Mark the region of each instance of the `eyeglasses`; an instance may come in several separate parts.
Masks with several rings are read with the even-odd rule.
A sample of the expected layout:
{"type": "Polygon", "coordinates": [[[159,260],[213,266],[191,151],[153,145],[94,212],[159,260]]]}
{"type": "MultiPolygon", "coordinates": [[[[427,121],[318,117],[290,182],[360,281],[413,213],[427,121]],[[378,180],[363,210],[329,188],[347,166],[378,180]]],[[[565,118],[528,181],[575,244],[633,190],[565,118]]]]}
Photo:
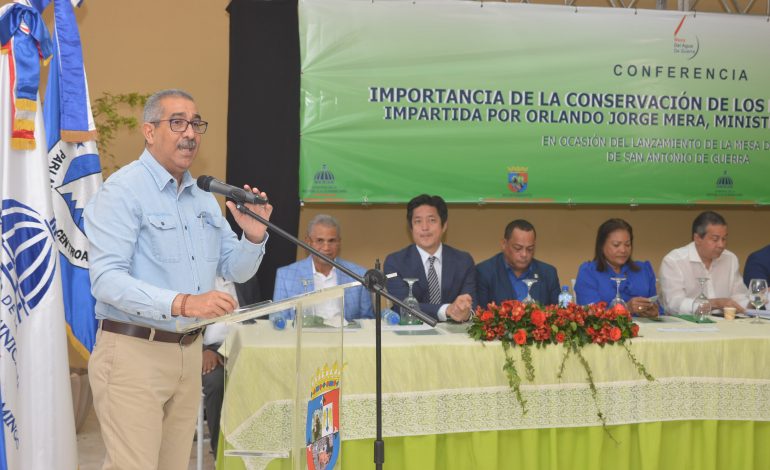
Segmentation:
{"type": "Polygon", "coordinates": [[[339,239],[329,239],[317,238],[315,239],[311,239],[311,244],[319,246],[328,245],[336,245],[339,243],[339,239]]]}
{"type": "Polygon", "coordinates": [[[155,121],[152,121],[153,124],[157,124],[161,122],[168,122],[171,130],[180,133],[185,132],[190,124],[192,127],[194,132],[198,134],[204,134],[207,128],[208,122],[200,120],[190,121],[185,119],[177,118],[172,119],[168,119],[155,121]]]}

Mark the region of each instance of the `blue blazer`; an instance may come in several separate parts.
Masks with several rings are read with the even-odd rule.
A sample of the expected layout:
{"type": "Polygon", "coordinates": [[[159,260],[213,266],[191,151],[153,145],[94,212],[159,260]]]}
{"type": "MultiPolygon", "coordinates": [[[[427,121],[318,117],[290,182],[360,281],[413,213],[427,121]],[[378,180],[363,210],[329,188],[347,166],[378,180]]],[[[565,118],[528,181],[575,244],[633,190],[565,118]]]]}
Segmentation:
{"type": "Polygon", "coordinates": [[[476,286],[474,262],[470,254],[443,244],[441,265],[441,304],[429,304],[428,283],[424,266],[416,246],[412,244],[400,251],[389,254],[386,258],[383,266],[385,274],[397,273],[398,277],[387,280],[387,290],[399,299],[404,299],[408,294],[408,287],[403,278],[416,278],[420,280],[413,286],[413,294],[420,304],[420,309],[425,313],[437,319],[438,309],[444,304],[451,304],[460,294],[469,294],[473,299],[473,305],[476,306],[476,286]]]}
{"type": "MultiPolygon", "coordinates": [[[[313,277],[312,256],[278,269],[276,275],[273,300],[278,301],[314,290],[313,285],[313,277]],[[309,285],[305,286],[302,281],[309,285]]],[[[370,294],[361,284],[346,289],[344,295],[344,316],[347,321],[359,318],[374,318],[370,294]]],[[[338,262],[347,268],[362,276],[366,273],[364,268],[353,263],[337,258],[338,262]]],[[[337,270],[337,279],[338,285],[353,282],[353,278],[341,271],[337,270]]]]}
{"type": "MultiPolygon", "coordinates": [[[[477,281],[478,304],[484,307],[491,302],[495,302],[499,305],[503,300],[516,300],[516,293],[509,279],[506,269],[506,263],[503,253],[498,254],[476,265],[477,281]]],[[[548,305],[557,304],[560,291],[560,285],[556,268],[549,264],[533,259],[531,265],[533,272],[538,275],[538,282],[532,285],[530,293],[535,300],[542,305],[548,305]]]]}
{"type": "Polygon", "coordinates": [[[767,279],[770,283],[770,244],[761,249],[750,254],[747,259],[745,264],[743,277],[744,283],[748,286],[751,279],[757,278],[760,279],[767,279]]]}

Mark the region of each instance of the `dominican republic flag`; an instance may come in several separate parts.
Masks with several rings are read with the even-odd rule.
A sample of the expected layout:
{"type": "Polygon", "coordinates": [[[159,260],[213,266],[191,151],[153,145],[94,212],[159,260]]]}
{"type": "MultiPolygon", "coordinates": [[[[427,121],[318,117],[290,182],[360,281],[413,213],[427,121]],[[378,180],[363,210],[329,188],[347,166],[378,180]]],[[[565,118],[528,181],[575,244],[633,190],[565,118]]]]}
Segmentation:
{"type": "Polygon", "coordinates": [[[90,107],[79,36],[75,16],[71,5],[65,1],[58,0],[55,4],[54,46],[44,104],[44,113],[47,142],[49,175],[56,225],[55,238],[60,254],[60,268],[64,298],[64,311],[70,343],[87,361],[94,346],[97,327],[94,311],[95,299],[91,296],[88,257],[89,244],[84,231],[83,210],[87,202],[96,192],[102,183],[102,173],[95,140],[95,127],[90,107]]]}
{"type": "Polygon", "coordinates": [[[11,3],[0,8],[0,131],[0,228],[2,243],[0,255],[0,411],[2,418],[0,425],[0,469],[23,470],[77,470],[77,451],[68,359],[66,330],[56,234],[44,124],[36,88],[33,112],[24,116],[23,128],[31,131],[35,145],[30,148],[13,148],[11,135],[14,131],[15,102],[21,92],[29,98],[30,75],[50,48],[50,39],[38,11],[20,3],[11,3]],[[18,86],[20,79],[25,86],[22,91],[18,86]]]}

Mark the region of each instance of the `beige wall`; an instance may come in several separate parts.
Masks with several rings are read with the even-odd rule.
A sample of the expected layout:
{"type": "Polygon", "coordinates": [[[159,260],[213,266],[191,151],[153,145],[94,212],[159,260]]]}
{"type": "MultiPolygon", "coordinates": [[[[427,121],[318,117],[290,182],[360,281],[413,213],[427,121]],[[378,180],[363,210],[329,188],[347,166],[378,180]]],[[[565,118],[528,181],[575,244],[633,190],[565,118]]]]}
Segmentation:
{"type": "MultiPolygon", "coordinates": [[[[181,88],[195,96],[200,113],[210,124],[202,142],[201,150],[192,170],[194,174],[209,174],[221,179],[225,177],[229,48],[229,15],[225,10],[229,0],[132,0],[127,2],[90,0],[76,10],[91,98],[99,97],[103,93],[148,93],[167,88],[181,88]]],[[[118,157],[118,164],[122,165],[138,157],[144,147],[140,131],[120,133],[109,150],[118,157]]],[[[46,9],[45,16],[50,26],[53,13],[53,7],[46,9]]],[[[137,110],[134,115],[141,118],[141,110],[137,110]]]]}
{"type": "MultiPolygon", "coordinates": [[[[128,2],[90,0],[77,13],[83,44],[91,95],[95,97],[106,91],[114,93],[149,92],[168,87],[182,88],[195,95],[200,112],[211,123],[192,174],[210,174],[223,179],[225,175],[229,22],[226,0],[133,0],[128,2]]],[[[449,228],[446,241],[452,245],[470,252],[478,262],[498,252],[503,229],[508,221],[521,217],[530,220],[538,230],[538,257],[557,266],[563,282],[575,276],[579,263],[591,258],[596,228],[608,217],[623,217],[632,224],[636,233],[635,258],[650,260],[656,269],[663,255],[672,248],[685,244],[689,239],[691,221],[703,207],[658,207],[598,206],[586,207],[508,205],[504,206],[450,206],[449,228]]],[[[302,225],[317,212],[329,212],[340,218],[344,228],[343,256],[369,267],[374,260],[409,243],[403,206],[313,206],[302,209],[302,225]]],[[[768,210],[751,207],[717,208],[728,220],[730,227],[730,247],[743,263],[748,253],[770,242],[770,221],[768,210]]],[[[125,163],[137,157],[142,147],[140,133],[122,133],[110,149],[125,163]]],[[[698,11],[723,11],[720,0],[703,0],[697,3],[698,11]]],[[[766,4],[758,2],[750,10],[756,14],[766,13],[766,4]]],[[[654,0],[645,0],[634,4],[641,8],[654,8],[654,0]]],[[[581,6],[608,6],[609,2],[577,2],[581,6]]],[[[669,8],[676,8],[676,2],[668,0],[669,8]]]]}

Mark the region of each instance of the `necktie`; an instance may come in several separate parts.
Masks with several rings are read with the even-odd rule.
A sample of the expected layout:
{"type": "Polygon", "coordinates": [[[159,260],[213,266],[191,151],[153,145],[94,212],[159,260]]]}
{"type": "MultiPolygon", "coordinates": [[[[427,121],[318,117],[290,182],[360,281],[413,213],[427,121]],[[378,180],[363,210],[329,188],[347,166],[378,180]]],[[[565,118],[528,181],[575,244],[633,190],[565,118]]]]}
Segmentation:
{"type": "Polygon", "coordinates": [[[429,293],[429,303],[434,304],[441,304],[441,288],[436,270],[435,269],[434,264],[437,259],[434,255],[428,258],[429,264],[429,268],[427,277],[428,281],[429,293]]]}

